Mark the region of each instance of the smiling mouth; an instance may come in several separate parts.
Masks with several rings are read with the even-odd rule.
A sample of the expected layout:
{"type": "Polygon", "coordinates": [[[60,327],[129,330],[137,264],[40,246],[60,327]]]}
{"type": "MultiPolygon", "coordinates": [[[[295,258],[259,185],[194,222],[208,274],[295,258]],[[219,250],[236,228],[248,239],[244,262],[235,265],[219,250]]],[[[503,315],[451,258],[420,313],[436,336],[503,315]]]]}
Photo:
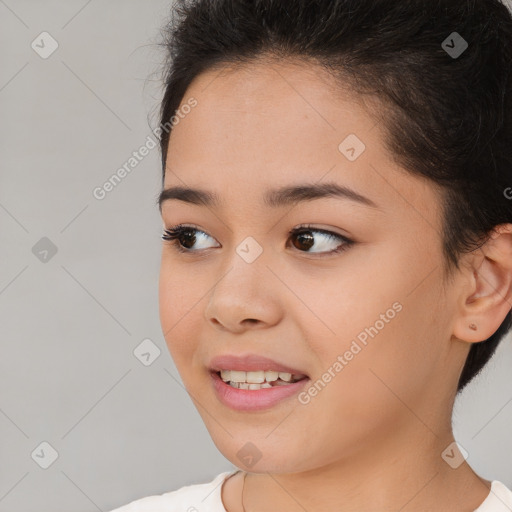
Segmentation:
{"type": "Polygon", "coordinates": [[[285,372],[269,371],[255,371],[221,370],[215,372],[223,382],[236,389],[254,390],[265,389],[280,386],[284,386],[296,383],[307,378],[307,376],[302,374],[293,374],[285,372]]]}

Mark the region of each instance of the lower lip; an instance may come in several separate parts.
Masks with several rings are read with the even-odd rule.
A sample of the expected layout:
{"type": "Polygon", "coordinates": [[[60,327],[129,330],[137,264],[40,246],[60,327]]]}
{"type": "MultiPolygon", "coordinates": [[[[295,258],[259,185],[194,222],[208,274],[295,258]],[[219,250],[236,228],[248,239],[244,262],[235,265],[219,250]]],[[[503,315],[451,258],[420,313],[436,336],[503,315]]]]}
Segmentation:
{"type": "Polygon", "coordinates": [[[211,372],[213,383],[218,399],[225,405],[233,409],[240,411],[253,411],[271,408],[283,400],[297,394],[305,385],[309,380],[309,378],[305,378],[297,382],[284,385],[274,386],[270,388],[264,388],[257,390],[247,390],[234,388],[223,381],[217,373],[211,372]]]}

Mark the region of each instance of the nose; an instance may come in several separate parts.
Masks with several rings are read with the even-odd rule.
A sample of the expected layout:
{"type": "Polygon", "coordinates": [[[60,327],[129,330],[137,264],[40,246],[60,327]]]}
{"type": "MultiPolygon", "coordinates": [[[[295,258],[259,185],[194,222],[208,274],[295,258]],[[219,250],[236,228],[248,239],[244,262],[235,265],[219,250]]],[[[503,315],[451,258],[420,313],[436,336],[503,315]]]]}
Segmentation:
{"type": "Polygon", "coordinates": [[[206,320],[216,327],[238,333],[248,328],[262,328],[274,325],[282,318],[283,308],[280,299],[282,295],[277,289],[283,286],[269,269],[262,254],[257,260],[250,263],[246,262],[236,252],[228,267],[219,278],[211,292],[204,313],[206,320]]]}

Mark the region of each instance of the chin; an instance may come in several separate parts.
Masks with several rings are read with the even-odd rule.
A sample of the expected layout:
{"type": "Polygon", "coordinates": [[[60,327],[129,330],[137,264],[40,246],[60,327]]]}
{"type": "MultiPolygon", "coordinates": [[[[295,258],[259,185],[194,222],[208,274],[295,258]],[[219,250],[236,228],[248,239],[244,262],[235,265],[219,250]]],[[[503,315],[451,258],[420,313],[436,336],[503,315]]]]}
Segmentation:
{"type": "Polygon", "coordinates": [[[215,421],[210,419],[216,425],[210,425],[209,431],[215,445],[225,458],[237,467],[245,471],[255,473],[290,473],[310,469],[311,463],[308,455],[296,445],[304,446],[303,441],[285,443],[290,440],[289,436],[283,437],[275,433],[268,435],[273,429],[249,426],[242,432],[238,426],[238,434],[231,428],[229,423],[223,422],[221,428],[215,421]]]}

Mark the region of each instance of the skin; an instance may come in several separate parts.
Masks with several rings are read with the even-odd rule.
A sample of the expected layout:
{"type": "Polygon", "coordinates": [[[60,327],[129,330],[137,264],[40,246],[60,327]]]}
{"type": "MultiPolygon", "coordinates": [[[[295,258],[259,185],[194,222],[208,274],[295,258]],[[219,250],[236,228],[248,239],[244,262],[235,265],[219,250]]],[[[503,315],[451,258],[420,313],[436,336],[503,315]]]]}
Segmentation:
{"type": "MultiPolygon", "coordinates": [[[[163,244],[159,289],[160,319],[167,344],[181,378],[221,454],[248,473],[243,501],[247,512],[271,510],[302,511],[473,511],[489,494],[490,482],[478,477],[466,462],[453,470],[440,455],[454,440],[450,421],[458,379],[471,344],[487,339],[498,328],[511,307],[512,225],[508,224],[480,250],[466,256],[452,280],[444,280],[439,190],[430,182],[398,168],[384,146],[384,128],[369,114],[376,105],[340,88],[319,68],[290,60],[278,62],[263,59],[243,66],[221,68],[200,74],[189,87],[181,104],[193,96],[199,103],[171,132],[164,187],[178,185],[205,188],[220,195],[223,205],[216,209],[175,200],[164,201],[161,210],[164,229],[180,223],[193,224],[209,236],[197,239],[193,255],[179,254],[168,241],[163,244]],[[219,402],[210,381],[208,361],[220,353],[260,353],[306,372],[315,383],[360,334],[398,301],[403,308],[308,404],[300,404],[295,396],[270,409],[257,412],[236,412],[219,402]],[[378,209],[340,198],[322,198],[274,209],[262,205],[263,191],[277,186],[328,181],[348,186],[377,203],[378,209]],[[342,253],[321,256],[316,250],[331,251],[343,243],[313,231],[317,248],[290,242],[289,231],[304,222],[345,236],[357,242],[342,253]],[[366,150],[352,163],[337,148],[351,132],[364,142],[366,150]],[[249,235],[258,241],[264,252],[250,265],[237,254],[236,247],[249,235]],[[236,454],[248,441],[254,444],[263,456],[249,469],[236,454]],[[476,332],[467,327],[473,322],[479,327],[476,332]]],[[[241,512],[242,472],[224,482],[222,496],[227,512],[241,512]]]]}

